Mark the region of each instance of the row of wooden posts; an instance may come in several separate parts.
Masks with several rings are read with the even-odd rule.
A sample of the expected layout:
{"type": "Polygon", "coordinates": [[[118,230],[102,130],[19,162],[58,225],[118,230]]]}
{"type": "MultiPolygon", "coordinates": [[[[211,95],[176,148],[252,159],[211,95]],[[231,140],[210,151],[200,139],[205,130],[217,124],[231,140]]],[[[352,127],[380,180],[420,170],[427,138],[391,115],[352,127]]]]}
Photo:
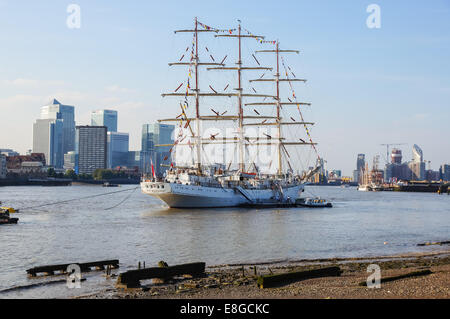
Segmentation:
{"type": "MultiPolygon", "coordinates": [[[[168,266],[164,261],[160,261],[157,267],[146,268],[145,263],[138,261],[138,269],[131,270],[118,274],[117,287],[124,288],[139,288],[141,280],[158,279],[164,281],[177,276],[189,275],[194,278],[197,278],[206,276],[205,270],[206,264],[202,262],[191,263],[172,266],[168,266]]],[[[342,272],[339,267],[329,267],[302,271],[273,274],[272,270],[269,268],[270,275],[266,275],[258,276],[257,266],[253,266],[254,278],[257,278],[257,283],[260,288],[268,288],[280,286],[303,280],[322,277],[340,276],[342,272]]],[[[111,277],[112,269],[119,268],[119,260],[104,260],[95,262],[83,263],[76,263],[82,272],[89,271],[94,267],[98,270],[106,270],[106,275],[111,277]]],[[[34,277],[38,274],[53,275],[57,272],[61,274],[66,273],[67,267],[74,264],[57,264],[31,268],[26,271],[30,276],[34,277]]],[[[399,276],[384,278],[383,282],[431,274],[431,271],[427,270],[426,271],[416,272],[399,276]]],[[[242,267],[242,276],[246,277],[244,265],[242,267]]],[[[366,283],[360,283],[361,286],[366,283]]]]}

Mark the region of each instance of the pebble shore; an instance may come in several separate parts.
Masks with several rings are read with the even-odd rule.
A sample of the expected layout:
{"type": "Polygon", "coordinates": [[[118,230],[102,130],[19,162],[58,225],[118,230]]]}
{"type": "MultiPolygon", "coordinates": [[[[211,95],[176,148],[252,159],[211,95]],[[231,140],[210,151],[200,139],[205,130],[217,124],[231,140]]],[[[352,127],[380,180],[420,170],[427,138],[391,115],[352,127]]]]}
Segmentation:
{"type": "Polygon", "coordinates": [[[207,267],[206,276],[202,278],[181,277],[164,283],[142,283],[143,288],[135,289],[129,289],[111,288],[99,293],[81,296],[76,298],[117,298],[121,299],[138,298],[157,298],[170,299],[174,298],[195,299],[225,298],[232,299],[267,298],[274,299],[278,298],[331,299],[374,298],[388,299],[403,298],[450,298],[450,251],[403,256],[362,258],[306,260],[274,263],[268,262],[255,265],[223,265],[207,267]],[[340,277],[327,277],[303,280],[275,288],[260,289],[256,283],[256,276],[306,270],[337,265],[343,271],[340,277]],[[416,271],[431,270],[431,274],[424,276],[402,279],[383,283],[379,289],[360,286],[359,283],[364,282],[371,273],[366,272],[369,264],[376,264],[380,266],[382,278],[401,275],[416,271]]]}

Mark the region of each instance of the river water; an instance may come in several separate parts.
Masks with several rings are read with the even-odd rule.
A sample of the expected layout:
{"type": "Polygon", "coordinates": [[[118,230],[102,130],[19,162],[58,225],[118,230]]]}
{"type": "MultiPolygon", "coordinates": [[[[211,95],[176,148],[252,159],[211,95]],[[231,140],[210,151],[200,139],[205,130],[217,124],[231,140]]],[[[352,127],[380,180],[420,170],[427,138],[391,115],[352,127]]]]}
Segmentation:
{"type": "MultiPolygon", "coordinates": [[[[305,195],[313,194],[331,200],[335,207],[323,209],[293,208],[285,209],[212,209],[190,210],[169,209],[160,201],[142,193],[139,189],[32,209],[25,209],[15,216],[20,218],[18,225],[0,225],[0,298],[19,297],[56,297],[87,293],[110,286],[101,275],[88,275],[82,290],[69,292],[65,285],[52,285],[45,288],[36,288],[5,290],[14,287],[31,285],[48,279],[28,279],[25,270],[32,267],[50,264],[95,261],[105,259],[120,259],[120,271],[137,267],[138,261],[146,261],[146,266],[154,266],[160,259],[170,264],[203,261],[210,265],[234,263],[324,258],[377,256],[429,251],[441,248],[437,246],[418,247],[417,243],[450,240],[450,196],[430,193],[358,192],[355,187],[307,186],[305,195]]],[[[138,185],[124,185],[119,188],[104,188],[100,186],[75,185],[67,187],[0,187],[0,200],[6,205],[18,208],[33,207],[50,203],[135,188],[138,185]]]]}

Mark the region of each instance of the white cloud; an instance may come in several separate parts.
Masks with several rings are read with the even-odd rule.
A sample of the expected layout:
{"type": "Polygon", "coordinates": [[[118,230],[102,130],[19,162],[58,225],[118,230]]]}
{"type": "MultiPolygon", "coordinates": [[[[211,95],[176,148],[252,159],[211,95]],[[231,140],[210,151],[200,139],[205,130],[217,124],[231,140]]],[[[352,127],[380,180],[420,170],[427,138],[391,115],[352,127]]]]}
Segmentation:
{"type": "Polygon", "coordinates": [[[127,101],[115,105],[114,108],[116,109],[125,111],[130,110],[134,110],[139,109],[145,107],[145,103],[140,101],[127,101]]]}
{"type": "Polygon", "coordinates": [[[417,113],[413,115],[412,118],[412,119],[417,120],[423,120],[429,117],[429,114],[427,113],[417,113]]]}
{"type": "Polygon", "coordinates": [[[54,80],[39,80],[27,78],[16,78],[18,79],[10,80],[4,80],[2,81],[4,85],[5,85],[22,88],[38,88],[47,87],[62,86],[66,83],[64,81],[54,80]]]}
{"type": "Polygon", "coordinates": [[[108,92],[121,93],[131,93],[136,92],[136,90],[127,88],[124,88],[117,85],[112,85],[105,88],[108,92]]]}

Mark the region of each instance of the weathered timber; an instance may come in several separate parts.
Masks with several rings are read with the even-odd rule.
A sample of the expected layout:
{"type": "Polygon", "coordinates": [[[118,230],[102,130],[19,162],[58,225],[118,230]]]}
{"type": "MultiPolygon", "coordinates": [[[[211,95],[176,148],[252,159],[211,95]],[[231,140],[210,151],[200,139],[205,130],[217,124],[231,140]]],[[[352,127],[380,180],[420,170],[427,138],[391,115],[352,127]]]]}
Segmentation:
{"type": "Polygon", "coordinates": [[[98,261],[83,263],[60,264],[56,265],[49,265],[36,267],[25,270],[29,275],[33,277],[37,276],[37,274],[41,273],[49,275],[53,275],[57,270],[61,273],[65,273],[69,265],[74,264],[79,265],[82,272],[90,271],[93,267],[97,269],[104,269],[104,266],[110,266],[113,268],[119,268],[119,260],[104,260],[102,261],[98,261]]]}
{"type": "Polygon", "coordinates": [[[261,288],[265,288],[276,287],[289,284],[295,282],[315,278],[333,276],[340,276],[341,272],[340,267],[327,267],[329,268],[324,268],[305,271],[284,273],[278,274],[259,276],[257,280],[257,285],[261,288]]]}
{"type": "MultiPolygon", "coordinates": [[[[401,275],[389,277],[382,278],[380,279],[380,283],[384,283],[388,282],[402,279],[415,277],[428,275],[433,273],[432,272],[432,271],[428,269],[428,270],[417,271],[401,275]]],[[[366,281],[358,283],[361,286],[367,286],[367,282],[366,281]]]]}
{"type": "Polygon", "coordinates": [[[436,245],[443,245],[450,244],[450,241],[444,241],[440,242],[431,242],[421,243],[417,244],[417,246],[421,246],[436,245]]]}
{"type": "Polygon", "coordinates": [[[203,261],[198,263],[194,263],[184,264],[167,267],[156,267],[137,270],[132,270],[122,273],[118,276],[117,285],[118,287],[127,288],[136,288],[140,287],[140,280],[157,279],[167,279],[173,277],[173,276],[190,275],[194,277],[203,276],[205,273],[205,267],[206,265],[203,261]]]}

